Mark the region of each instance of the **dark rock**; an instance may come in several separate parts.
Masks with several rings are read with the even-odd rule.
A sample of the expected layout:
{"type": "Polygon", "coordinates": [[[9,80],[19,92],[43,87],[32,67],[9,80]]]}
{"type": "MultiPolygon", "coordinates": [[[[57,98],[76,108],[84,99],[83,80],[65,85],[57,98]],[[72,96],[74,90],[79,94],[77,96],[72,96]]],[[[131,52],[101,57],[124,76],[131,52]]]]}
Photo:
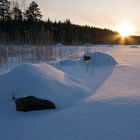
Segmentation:
{"type": "Polygon", "coordinates": [[[91,59],[91,57],[89,56],[84,55],[84,61],[87,61],[91,59]]]}
{"type": "Polygon", "coordinates": [[[44,99],[40,99],[33,96],[28,96],[26,97],[20,98],[16,98],[15,102],[16,106],[16,110],[19,111],[25,112],[37,110],[51,109],[55,109],[56,108],[55,104],[48,100],[44,99]]]}
{"type": "Polygon", "coordinates": [[[131,48],[139,48],[136,46],[131,46],[131,48]]]}

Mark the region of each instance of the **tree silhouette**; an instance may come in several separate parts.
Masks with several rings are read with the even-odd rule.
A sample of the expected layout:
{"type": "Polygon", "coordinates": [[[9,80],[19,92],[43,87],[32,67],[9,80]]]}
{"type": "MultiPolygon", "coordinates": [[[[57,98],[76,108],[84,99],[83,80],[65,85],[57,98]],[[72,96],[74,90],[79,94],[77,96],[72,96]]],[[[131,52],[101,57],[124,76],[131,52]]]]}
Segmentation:
{"type": "Polygon", "coordinates": [[[0,19],[1,21],[5,21],[10,19],[10,1],[6,0],[0,0],[0,19]]]}
{"type": "Polygon", "coordinates": [[[69,45],[76,45],[87,44],[85,45],[94,44],[140,44],[140,37],[138,36],[133,36],[123,39],[122,43],[122,39],[118,33],[108,29],[103,29],[94,27],[77,25],[71,23],[71,22],[68,18],[65,22],[60,21],[56,21],[52,22],[49,17],[47,21],[45,21],[41,20],[42,16],[42,15],[39,8],[37,3],[33,1],[26,9],[26,0],[21,0],[22,2],[22,6],[19,6],[18,0],[16,0],[12,3],[11,1],[11,3],[7,0],[0,0],[0,43],[3,44],[7,43],[8,44],[25,44],[46,45],[51,45],[59,43],[69,45]],[[13,20],[8,20],[8,19],[12,19],[13,20]]]}
{"type": "Polygon", "coordinates": [[[42,15],[39,8],[38,9],[38,4],[37,3],[33,1],[29,6],[26,11],[25,14],[26,19],[32,21],[39,21],[42,17],[42,15]]]}
{"type": "Polygon", "coordinates": [[[12,14],[14,20],[18,21],[22,21],[23,17],[22,15],[22,11],[17,7],[13,7],[11,14],[12,14]]]}

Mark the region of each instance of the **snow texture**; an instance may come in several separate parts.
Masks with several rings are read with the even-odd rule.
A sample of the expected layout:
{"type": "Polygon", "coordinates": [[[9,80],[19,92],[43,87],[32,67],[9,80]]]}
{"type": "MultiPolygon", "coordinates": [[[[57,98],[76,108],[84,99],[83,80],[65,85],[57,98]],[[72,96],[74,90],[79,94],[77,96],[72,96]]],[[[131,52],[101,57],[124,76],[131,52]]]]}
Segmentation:
{"type": "MultiPolygon", "coordinates": [[[[118,63],[118,65],[95,65],[94,71],[88,71],[86,65],[77,61],[77,65],[71,65],[71,61],[67,61],[67,65],[62,65],[61,70],[47,64],[35,64],[37,65],[27,64],[21,65],[14,68],[7,73],[0,76],[0,139],[3,140],[55,140],[95,140],[140,140],[140,73],[140,50],[130,48],[130,46],[117,45],[113,47],[103,46],[100,47],[106,47],[106,54],[113,57],[118,63]],[[16,112],[12,99],[13,94],[18,97],[28,95],[33,95],[51,100],[56,104],[57,109],[50,111],[41,111],[25,113],[16,112]]],[[[101,53],[95,53],[99,55],[101,53]]]]}

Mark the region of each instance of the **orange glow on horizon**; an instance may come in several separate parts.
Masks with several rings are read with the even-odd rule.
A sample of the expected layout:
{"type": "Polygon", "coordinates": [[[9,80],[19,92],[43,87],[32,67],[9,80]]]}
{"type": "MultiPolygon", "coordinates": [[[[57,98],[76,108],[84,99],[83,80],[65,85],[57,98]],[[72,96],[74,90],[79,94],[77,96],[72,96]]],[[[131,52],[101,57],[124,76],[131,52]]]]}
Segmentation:
{"type": "Polygon", "coordinates": [[[126,24],[119,24],[117,27],[117,31],[119,32],[122,37],[126,37],[133,34],[134,30],[134,27],[132,25],[126,24]]]}

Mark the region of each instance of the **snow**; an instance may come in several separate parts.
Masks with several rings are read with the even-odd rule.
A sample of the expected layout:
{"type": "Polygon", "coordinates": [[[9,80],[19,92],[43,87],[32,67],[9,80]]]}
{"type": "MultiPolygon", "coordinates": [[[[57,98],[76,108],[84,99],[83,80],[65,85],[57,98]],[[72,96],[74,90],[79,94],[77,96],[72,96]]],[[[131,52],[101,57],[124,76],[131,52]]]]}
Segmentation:
{"type": "Polygon", "coordinates": [[[91,57],[90,62],[91,63],[93,63],[95,65],[116,65],[117,63],[115,59],[110,55],[102,52],[98,52],[90,53],[92,52],[87,52],[83,55],[86,56],[87,56],[91,57]]]}
{"type": "Polygon", "coordinates": [[[29,96],[36,96],[42,98],[46,98],[56,103],[57,108],[64,108],[70,106],[71,106],[77,101],[84,96],[87,96],[88,92],[87,88],[83,86],[81,81],[79,80],[70,75],[63,72],[47,64],[22,64],[24,65],[19,65],[0,77],[0,81],[1,89],[0,87],[1,99],[1,106],[3,106],[2,102],[8,100],[6,101],[12,100],[12,96],[20,97],[29,96]]]}
{"type": "Polygon", "coordinates": [[[129,48],[139,48],[136,46],[132,46],[129,48]]]}
{"type": "Polygon", "coordinates": [[[93,70],[88,69],[88,64],[82,63],[79,61],[74,60],[74,65],[72,64],[73,60],[65,60],[66,64],[62,65],[57,70],[57,66],[55,67],[48,64],[26,64],[17,66],[8,72],[0,76],[0,125],[0,139],[5,140],[47,140],[45,139],[54,140],[62,139],[60,140],[94,140],[139,140],[140,138],[140,90],[140,50],[130,48],[130,46],[116,45],[117,46],[110,47],[106,49],[106,53],[118,63],[117,65],[95,65],[93,70]],[[13,94],[17,96],[33,95],[49,99],[56,103],[57,109],[55,110],[31,112],[27,113],[15,112],[15,106],[11,98],[13,94]]]}
{"type": "Polygon", "coordinates": [[[60,61],[54,62],[50,62],[50,64],[58,68],[60,68],[64,66],[77,65],[79,63],[77,61],[73,60],[62,60],[60,61]]]}

